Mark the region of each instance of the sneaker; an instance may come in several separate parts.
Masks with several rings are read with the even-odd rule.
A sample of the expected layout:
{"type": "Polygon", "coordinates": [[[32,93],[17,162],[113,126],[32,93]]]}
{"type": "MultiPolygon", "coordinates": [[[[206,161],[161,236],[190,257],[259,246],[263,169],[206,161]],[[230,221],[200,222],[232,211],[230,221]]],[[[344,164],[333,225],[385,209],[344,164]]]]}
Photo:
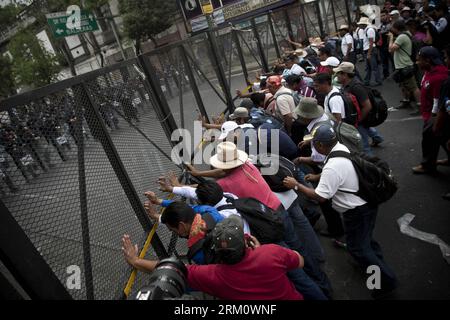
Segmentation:
{"type": "Polygon", "coordinates": [[[374,140],[373,142],[372,140],[371,147],[378,147],[383,141],[374,140]]]}
{"type": "Polygon", "coordinates": [[[413,173],[416,174],[432,174],[436,172],[436,170],[432,170],[424,168],[422,165],[418,165],[418,166],[412,168],[413,173]]]}
{"type": "Polygon", "coordinates": [[[332,238],[332,243],[338,248],[347,249],[347,245],[344,241],[334,238],[333,240],[332,238]]]}

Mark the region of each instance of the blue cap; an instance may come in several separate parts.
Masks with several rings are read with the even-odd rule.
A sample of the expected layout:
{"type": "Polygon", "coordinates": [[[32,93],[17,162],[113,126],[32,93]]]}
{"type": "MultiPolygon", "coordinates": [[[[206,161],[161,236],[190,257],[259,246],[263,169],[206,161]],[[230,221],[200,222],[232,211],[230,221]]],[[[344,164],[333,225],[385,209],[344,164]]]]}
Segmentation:
{"type": "Polygon", "coordinates": [[[322,123],[324,124],[321,124],[313,130],[311,134],[312,136],[313,142],[329,142],[335,140],[337,136],[335,131],[332,125],[327,123],[322,123]]]}
{"type": "Polygon", "coordinates": [[[434,66],[435,65],[442,65],[444,64],[440,52],[435,47],[431,46],[428,46],[421,48],[418,55],[426,59],[430,59],[434,66]]]}

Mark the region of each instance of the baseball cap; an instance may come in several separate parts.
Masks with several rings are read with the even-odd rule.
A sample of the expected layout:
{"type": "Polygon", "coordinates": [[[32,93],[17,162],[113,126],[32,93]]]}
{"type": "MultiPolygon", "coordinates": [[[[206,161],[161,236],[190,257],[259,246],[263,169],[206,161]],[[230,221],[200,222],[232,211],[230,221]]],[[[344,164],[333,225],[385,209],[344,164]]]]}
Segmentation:
{"type": "MultiPolygon", "coordinates": [[[[245,107],[239,106],[241,107],[236,108],[234,112],[230,115],[230,119],[233,120],[237,119],[238,118],[245,118],[249,117],[249,112],[247,108],[245,107]]],[[[250,98],[249,100],[251,101],[250,98]]],[[[253,106],[253,103],[252,104],[253,106]]]]}
{"type": "Polygon", "coordinates": [[[254,106],[254,104],[252,100],[248,98],[245,98],[244,100],[243,98],[239,105],[239,108],[244,108],[248,110],[249,109],[253,108],[254,106]]]}
{"type": "Polygon", "coordinates": [[[226,138],[230,132],[232,132],[238,128],[239,127],[237,123],[233,121],[228,121],[223,123],[221,129],[221,133],[219,137],[218,136],[218,140],[222,140],[226,139],[226,138]]]}
{"type": "Polygon", "coordinates": [[[400,12],[397,10],[392,10],[390,13],[390,15],[400,15],[400,12]]]}
{"type": "Polygon", "coordinates": [[[348,30],[349,28],[349,26],[344,24],[345,25],[341,25],[339,28],[339,30],[348,30]]]}
{"type": "Polygon", "coordinates": [[[323,123],[317,127],[312,131],[311,135],[313,142],[329,142],[336,139],[336,133],[333,127],[330,123],[323,123]]]}
{"type": "Polygon", "coordinates": [[[281,86],[281,77],[279,76],[270,76],[267,80],[267,84],[269,84],[273,86],[277,87],[281,86]]]}
{"type": "Polygon", "coordinates": [[[340,63],[340,61],[335,57],[330,57],[320,63],[322,64],[320,65],[325,66],[338,67],[340,63]]]}
{"type": "Polygon", "coordinates": [[[443,63],[442,57],[440,53],[435,47],[431,46],[428,46],[421,48],[418,55],[426,59],[430,59],[434,65],[442,65],[443,63]]]}
{"type": "Polygon", "coordinates": [[[342,62],[338,67],[333,69],[334,74],[335,73],[342,72],[350,74],[353,74],[355,70],[355,67],[353,63],[347,62],[342,62]]]}
{"type": "Polygon", "coordinates": [[[215,254],[220,262],[226,264],[235,264],[241,261],[245,254],[246,250],[242,218],[236,215],[231,215],[220,222],[216,225],[212,232],[213,241],[215,254]]]}
{"type": "Polygon", "coordinates": [[[407,7],[405,7],[400,11],[402,12],[407,11],[411,11],[411,8],[406,6],[407,7]]]}

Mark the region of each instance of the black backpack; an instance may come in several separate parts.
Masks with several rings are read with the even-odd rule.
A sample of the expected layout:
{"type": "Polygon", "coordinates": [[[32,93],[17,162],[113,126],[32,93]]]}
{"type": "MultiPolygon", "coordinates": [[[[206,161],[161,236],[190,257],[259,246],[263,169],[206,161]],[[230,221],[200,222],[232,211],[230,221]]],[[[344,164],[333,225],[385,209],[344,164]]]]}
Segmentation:
{"type": "Polygon", "coordinates": [[[256,166],[259,168],[269,167],[272,165],[278,166],[278,170],[275,174],[271,175],[262,175],[262,176],[269,186],[273,192],[284,192],[290,190],[284,186],[283,181],[286,177],[291,177],[298,178],[298,170],[295,164],[291,161],[284,157],[277,155],[273,154],[269,155],[265,154],[263,155],[259,155],[257,161],[256,166]]]}
{"type": "MultiPolygon", "coordinates": [[[[387,119],[388,115],[388,106],[386,102],[379,91],[373,88],[367,87],[360,83],[357,83],[352,86],[360,85],[365,89],[368,94],[370,102],[371,102],[372,108],[366,118],[360,123],[366,127],[375,127],[381,124],[387,119]]],[[[359,101],[359,102],[361,106],[361,101],[359,101]]]]}
{"type": "Polygon", "coordinates": [[[224,209],[236,209],[241,214],[242,218],[246,220],[249,225],[252,235],[256,237],[261,244],[277,243],[283,240],[284,234],[284,227],[283,220],[280,213],[271,209],[256,199],[250,198],[244,198],[234,199],[230,197],[226,197],[229,204],[218,207],[217,210],[220,211],[224,209]]]}
{"type": "Polygon", "coordinates": [[[202,218],[205,222],[207,227],[206,234],[204,238],[198,241],[189,248],[187,256],[190,263],[192,259],[200,250],[203,250],[204,258],[204,264],[213,264],[217,262],[212,235],[212,232],[216,225],[216,220],[208,213],[202,214],[202,218]]]}
{"type": "Polygon", "coordinates": [[[354,95],[348,92],[346,93],[338,92],[336,92],[332,94],[328,100],[328,103],[330,103],[331,99],[336,96],[341,96],[344,102],[345,114],[345,119],[343,119],[344,122],[354,126],[357,127],[358,124],[361,117],[361,112],[359,103],[354,95]]]}
{"type": "Polygon", "coordinates": [[[274,117],[265,113],[264,111],[260,110],[254,112],[250,112],[250,119],[248,123],[253,125],[255,129],[256,129],[263,124],[267,123],[272,124],[274,128],[279,129],[283,128],[283,124],[281,121],[274,117]]]}
{"type": "Polygon", "coordinates": [[[407,33],[405,32],[401,34],[403,34],[407,36],[410,39],[411,43],[411,53],[409,53],[404,49],[401,47],[399,48],[403,51],[408,55],[409,55],[411,59],[414,64],[414,66],[416,65],[417,55],[419,51],[421,46],[418,41],[416,41],[407,33]]]}
{"type": "Polygon", "coordinates": [[[340,191],[357,195],[364,200],[371,206],[376,206],[387,201],[393,197],[397,190],[398,186],[396,181],[392,174],[388,164],[384,161],[376,157],[370,157],[363,154],[350,153],[343,151],[334,151],[329,154],[327,161],[332,158],[341,157],[351,160],[357,174],[359,182],[359,190],[356,192],[352,192],[340,190],[340,191]]]}

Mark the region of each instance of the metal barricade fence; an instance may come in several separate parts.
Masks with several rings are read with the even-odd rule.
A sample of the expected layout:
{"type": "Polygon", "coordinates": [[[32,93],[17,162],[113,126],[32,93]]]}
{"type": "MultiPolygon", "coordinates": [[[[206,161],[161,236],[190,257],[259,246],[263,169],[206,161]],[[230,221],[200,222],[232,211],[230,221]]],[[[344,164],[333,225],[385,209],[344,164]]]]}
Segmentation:
{"type": "MultiPolygon", "coordinates": [[[[245,88],[258,70],[268,71],[284,51],[294,49],[287,39],[299,40],[315,34],[320,17],[316,14],[315,20],[306,20],[305,10],[316,9],[310,5],[298,4],[292,7],[236,22],[224,29],[209,31],[129,60],[0,101],[0,205],[5,212],[0,216],[0,226],[10,233],[11,241],[20,241],[23,252],[14,252],[14,247],[6,241],[0,241],[0,258],[32,296],[37,298],[114,299],[121,297],[131,271],[122,257],[120,238],[127,233],[142,247],[153,225],[143,207],[144,191],[157,189],[156,179],[170,170],[180,173],[180,168],[172,163],[170,156],[172,147],[171,132],[182,126],[192,132],[193,122],[200,114],[208,118],[226,111],[231,112],[239,102],[233,90],[245,88]],[[72,288],[69,281],[73,267],[81,269],[81,285],[72,288]],[[30,270],[28,260],[33,259],[39,267],[30,270]],[[41,284],[32,277],[41,277],[41,284]],[[28,270],[30,275],[24,276],[24,270],[28,270]]],[[[152,240],[152,250],[146,253],[147,258],[162,258],[170,254],[185,255],[187,251],[186,241],[179,241],[165,226],[159,226],[152,240]]],[[[136,287],[144,285],[147,279],[145,274],[139,273],[135,283],[136,287]]]]}

